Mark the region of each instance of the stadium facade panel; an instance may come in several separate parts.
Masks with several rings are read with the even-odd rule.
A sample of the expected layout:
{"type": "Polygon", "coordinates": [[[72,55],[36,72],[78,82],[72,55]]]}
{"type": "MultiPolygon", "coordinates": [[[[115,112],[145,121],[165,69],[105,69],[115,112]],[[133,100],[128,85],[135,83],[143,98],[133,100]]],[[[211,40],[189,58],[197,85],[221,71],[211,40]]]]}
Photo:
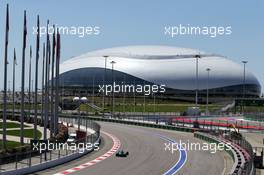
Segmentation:
{"type": "Polygon", "coordinates": [[[114,81],[120,84],[153,84],[166,86],[166,94],[171,95],[181,95],[186,96],[194,94],[196,89],[196,58],[198,57],[198,86],[199,92],[203,94],[206,92],[207,86],[210,91],[210,96],[226,96],[241,97],[245,85],[245,95],[249,97],[259,97],[261,92],[261,87],[259,82],[255,76],[250,71],[246,69],[245,84],[244,84],[244,70],[242,64],[236,63],[229,59],[219,55],[206,53],[198,50],[183,48],[163,46],[130,46],[126,47],[119,47],[94,51],[68,60],[62,63],[60,69],[61,78],[60,82],[62,87],[79,87],[86,88],[97,87],[103,84],[105,76],[105,84],[110,84],[114,81]],[[107,60],[106,73],[105,70],[105,60],[104,56],[108,56],[107,60]],[[211,69],[208,80],[207,67],[211,69]],[[115,61],[113,72],[112,69],[111,61],[115,61]]]}

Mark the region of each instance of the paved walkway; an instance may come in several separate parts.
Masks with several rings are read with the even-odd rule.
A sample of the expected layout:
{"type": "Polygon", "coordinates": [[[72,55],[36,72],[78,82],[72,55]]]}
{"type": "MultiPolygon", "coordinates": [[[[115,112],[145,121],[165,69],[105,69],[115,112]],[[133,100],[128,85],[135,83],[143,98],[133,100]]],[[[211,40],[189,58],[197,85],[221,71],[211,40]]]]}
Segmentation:
{"type": "MultiPolygon", "coordinates": [[[[7,135],[7,140],[9,141],[13,141],[20,142],[20,136],[15,136],[7,135]]],[[[44,135],[44,127],[37,126],[37,128],[41,133],[41,139],[43,139],[44,135]]],[[[24,127],[25,130],[30,129],[34,129],[34,124],[29,123],[25,123],[25,125],[29,126],[28,127],[24,127]]],[[[24,140],[25,138],[25,143],[30,143],[30,141],[32,138],[25,137],[24,140]]],[[[7,128],[6,130],[8,131],[13,130],[20,130],[20,128],[7,128]]],[[[7,122],[10,122],[19,124],[21,123],[17,121],[7,120],[7,122]]],[[[51,135],[50,134],[50,132],[48,128],[47,130],[47,136],[51,135]]],[[[0,134],[0,138],[2,138],[2,134],[0,134]]],[[[1,132],[3,130],[1,129],[0,129],[1,132]]]]}

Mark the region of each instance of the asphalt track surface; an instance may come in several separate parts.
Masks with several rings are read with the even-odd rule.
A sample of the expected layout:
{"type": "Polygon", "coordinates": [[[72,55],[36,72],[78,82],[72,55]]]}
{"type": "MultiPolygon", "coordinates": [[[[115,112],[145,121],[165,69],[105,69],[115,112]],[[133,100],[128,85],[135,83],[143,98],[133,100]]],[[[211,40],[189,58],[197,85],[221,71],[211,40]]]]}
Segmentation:
{"type": "MultiPolygon", "coordinates": [[[[177,142],[180,140],[187,142],[203,143],[198,139],[194,138],[192,133],[179,132],[157,129],[111,123],[107,123],[101,122],[102,130],[114,135],[121,141],[121,149],[129,152],[129,156],[125,158],[119,158],[114,155],[94,165],[70,174],[87,175],[158,175],[166,173],[170,169],[177,164],[180,157],[179,150],[172,153],[165,149],[165,143],[169,142],[160,137],[168,138],[177,142]]],[[[225,162],[223,153],[219,152],[213,154],[208,151],[187,151],[187,159],[175,174],[180,175],[222,175],[223,171],[225,168],[225,162]]],[[[112,148],[113,143],[107,135],[102,135],[102,143],[99,150],[85,156],[77,160],[36,173],[34,174],[53,174],[75,167],[92,160],[100,156],[112,148]]]]}

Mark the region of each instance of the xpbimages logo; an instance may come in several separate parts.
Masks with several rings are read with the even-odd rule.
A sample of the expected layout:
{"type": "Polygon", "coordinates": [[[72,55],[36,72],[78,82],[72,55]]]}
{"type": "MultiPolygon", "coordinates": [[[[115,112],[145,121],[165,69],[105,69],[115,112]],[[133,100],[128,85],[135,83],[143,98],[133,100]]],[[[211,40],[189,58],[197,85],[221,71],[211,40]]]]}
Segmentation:
{"type": "Polygon", "coordinates": [[[116,84],[116,82],[112,83],[114,84],[103,85],[99,85],[99,92],[104,93],[107,95],[108,95],[114,92],[115,93],[127,93],[125,92],[132,93],[142,93],[147,96],[154,93],[163,93],[166,91],[165,87],[167,86],[163,85],[143,85],[137,84],[139,85],[129,84],[123,84],[123,82],[120,84],[116,84]]]}
{"type": "MultiPolygon", "coordinates": [[[[59,30],[57,31],[62,35],[74,35],[80,37],[78,38],[83,38],[89,36],[95,35],[95,36],[100,34],[100,27],[98,26],[58,26],[57,24],[53,26],[51,26],[51,25],[47,27],[45,26],[40,26],[39,33],[40,31],[40,37],[47,35],[45,34],[49,34],[51,35],[55,32],[55,28],[59,30]]],[[[34,26],[33,27],[33,34],[36,35],[37,35],[38,31],[37,32],[38,28],[34,26]]]]}
{"type": "Polygon", "coordinates": [[[66,143],[58,142],[54,142],[47,140],[31,140],[31,149],[34,151],[39,151],[37,152],[42,153],[45,151],[62,150],[77,151],[80,153],[82,153],[86,151],[89,151],[93,150],[98,151],[99,149],[99,143],[88,143],[90,142],[85,143],[79,142],[81,143],[69,142],[71,143],[65,142],[66,143]]]}

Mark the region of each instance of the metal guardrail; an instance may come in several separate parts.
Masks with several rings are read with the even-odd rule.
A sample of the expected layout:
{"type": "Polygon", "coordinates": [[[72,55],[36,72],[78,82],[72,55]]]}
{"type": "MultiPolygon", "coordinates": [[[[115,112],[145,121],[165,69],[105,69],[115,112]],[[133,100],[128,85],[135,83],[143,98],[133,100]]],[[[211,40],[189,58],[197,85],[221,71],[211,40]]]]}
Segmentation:
{"type": "Polygon", "coordinates": [[[227,146],[225,146],[225,150],[232,158],[234,162],[234,164],[230,172],[229,171],[229,175],[255,175],[251,172],[251,168],[248,165],[247,159],[246,155],[244,155],[242,148],[236,145],[235,143],[231,142],[228,141],[222,138],[214,136],[214,135],[202,133],[197,132],[197,133],[194,134],[194,136],[207,142],[214,143],[222,143],[226,144],[231,143],[230,148],[232,149],[227,149],[227,146]]]}
{"type": "Polygon", "coordinates": [[[264,112],[256,112],[252,113],[245,113],[244,115],[247,120],[256,121],[260,122],[264,122],[264,112]]]}
{"type": "MultiPolygon", "coordinates": [[[[22,174],[20,173],[15,173],[20,171],[23,172],[27,172],[29,171],[24,169],[28,168],[29,169],[31,168],[34,173],[34,166],[38,166],[41,165],[46,168],[45,164],[49,164],[49,162],[55,162],[56,160],[63,159],[67,158],[67,160],[72,160],[66,157],[79,157],[90,152],[91,151],[87,151],[80,154],[80,150],[76,149],[77,150],[65,150],[57,149],[59,150],[54,149],[54,150],[45,151],[43,154],[38,151],[29,150],[29,151],[22,152],[11,154],[4,156],[0,156],[0,174],[22,174]],[[12,159],[12,163],[11,161],[7,163],[6,162],[7,159],[12,159]]],[[[79,142],[85,143],[82,145],[86,145],[86,143],[90,143],[94,144],[96,143],[100,143],[100,125],[97,123],[90,120],[85,119],[81,119],[80,122],[82,126],[85,126],[86,130],[86,132],[88,128],[93,130],[95,132],[89,135],[86,135],[86,137],[76,141],[75,143],[81,143],[79,142]]],[[[72,119],[61,117],[60,118],[61,120],[66,122],[70,122],[74,124],[78,124],[78,121],[72,118],[72,119]]],[[[54,166],[57,164],[53,163],[52,164],[48,166],[54,166]]],[[[56,161],[59,162],[61,161],[56,161]]]]}
{"type": "MultiPolygon", "coordinates": [[[[142,121],[141,123],[138,119],[137,121],[127,120],[125,118],[121,119],[115,118],[110,118],[92,117],[79,117],[81,118],[85,118],[91,120],[97,121],[110,122],[125,124],[141,126],[148,127],[158,128],[165,129],[180,131],[185,132],[193,132],[197,130],[195,128],[185,127],[169,125],[161,125],[157,123],[147,123],[147,121],[142,121]]],[[[64,116],[70,118],[75,116],[69,115],[68,116],[64,116]]]]}
{"type": "Polygon", "coordinates": [[[233,139],[231,140],[231,137],[229,140],[232,141],[232,143],[236,144],[240,150],[243,153],[244,157],[246,152],[248,155],[248,157],[246,157],[246,163],[244,167],[243,168],[243,172],[245,172],[245,175],[255,175],[256,171],[255,173],[254,160],[254,154],[252,146],[243,136],[242,138],[238,139],[233,139]]]}

